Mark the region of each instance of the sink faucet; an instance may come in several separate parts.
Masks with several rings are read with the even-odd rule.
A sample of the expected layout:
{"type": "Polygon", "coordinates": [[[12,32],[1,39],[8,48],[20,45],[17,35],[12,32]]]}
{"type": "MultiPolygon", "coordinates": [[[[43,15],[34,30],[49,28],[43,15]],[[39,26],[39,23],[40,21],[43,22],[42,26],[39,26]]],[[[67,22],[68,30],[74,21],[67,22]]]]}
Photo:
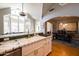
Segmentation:
{"type": "Polygon", "coordinates": [[[28,28],[28,39],[30,37],[29,30],[28,28]]]}

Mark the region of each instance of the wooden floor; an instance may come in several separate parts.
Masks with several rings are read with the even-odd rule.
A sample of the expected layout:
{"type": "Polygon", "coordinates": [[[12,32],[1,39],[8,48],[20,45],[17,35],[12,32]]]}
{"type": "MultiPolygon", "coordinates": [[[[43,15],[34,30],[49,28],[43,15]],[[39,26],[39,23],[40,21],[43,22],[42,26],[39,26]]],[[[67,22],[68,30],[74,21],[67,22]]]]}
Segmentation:
{"type": "Polygon", "coordinates": [[[52,44],[52,52],[47,55],[50,56],[79,56],[79,48],[76,48],[71,46],[67,44],[63,44],[63,43],[57,41],[53,41],[52,44]]]}

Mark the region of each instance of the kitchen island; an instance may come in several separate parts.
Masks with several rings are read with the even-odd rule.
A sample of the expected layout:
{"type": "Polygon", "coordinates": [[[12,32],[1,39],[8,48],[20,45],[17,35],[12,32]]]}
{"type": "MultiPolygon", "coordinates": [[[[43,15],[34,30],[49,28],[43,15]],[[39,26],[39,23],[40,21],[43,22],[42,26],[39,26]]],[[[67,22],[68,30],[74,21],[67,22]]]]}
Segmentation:
{"type": "Polygon", "coordinates": [[[4,56],[44,56],[49,55],[47,54],[51,52],[51,43],[52,45],[51,40],[51,36],[46,37],[40,36],[34,36],[30,38],[24,38],[13,40],[6,41],[2,42],[0,42],[0,55],[4,56]],[[12,55],[12,53],[13,53],[13,54],[12,55]],[[17,54],[18,55],[16,55],[16,54],[17,54]]]}

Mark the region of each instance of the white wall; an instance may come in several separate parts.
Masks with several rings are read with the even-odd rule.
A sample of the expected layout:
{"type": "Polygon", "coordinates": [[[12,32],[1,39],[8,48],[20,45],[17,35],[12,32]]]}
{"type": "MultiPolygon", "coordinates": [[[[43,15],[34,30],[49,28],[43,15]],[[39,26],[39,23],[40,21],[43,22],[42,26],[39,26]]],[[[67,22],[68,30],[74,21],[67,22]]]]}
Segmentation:
{"type": "Polygon", "coordinates": [[[10,12],[10,8],[3,8],[5,9],[0,9],[0,34],[3,34],[4,32],[3,28],[4,29],[3,17],[3,15],[9,14],[10,12]]]}
{"type": "Polygon", "coordinates": [[[79,16],[79,4],[75,3],[77,4],[72,4],[74,3],[70,4],[69,4],[62,6],[56,10],[55,10],[51,12],[42,19],[42,22],[44,22],[55,17],[62,16],[79,16]]]}
{"type": "Polygon", "coordinates": [[[41,19],[42,13],[42,3],[28,3],[23,5],[26,7],[24,8],[25,12],[30,14],[34,19],[39,20],[41,19]]]}

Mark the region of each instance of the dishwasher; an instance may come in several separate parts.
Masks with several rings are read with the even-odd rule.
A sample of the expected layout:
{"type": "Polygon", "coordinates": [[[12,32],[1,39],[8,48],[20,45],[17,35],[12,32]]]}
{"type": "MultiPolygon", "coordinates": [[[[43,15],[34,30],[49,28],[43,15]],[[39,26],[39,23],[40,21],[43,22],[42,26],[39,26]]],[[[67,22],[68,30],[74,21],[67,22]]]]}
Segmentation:
{"type": "Polygon", "coordinates": [[[21,48],[18,48],[10,52],[4,54],[4,56],[22,56],[22,52],[21,48]]]}

